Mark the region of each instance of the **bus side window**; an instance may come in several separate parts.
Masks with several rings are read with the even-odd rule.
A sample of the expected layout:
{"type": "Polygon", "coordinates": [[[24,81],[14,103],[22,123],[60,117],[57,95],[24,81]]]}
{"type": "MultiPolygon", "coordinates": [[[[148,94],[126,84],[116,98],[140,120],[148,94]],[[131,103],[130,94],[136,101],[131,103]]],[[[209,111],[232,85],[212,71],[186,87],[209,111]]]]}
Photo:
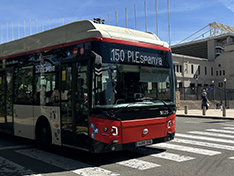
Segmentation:
{"type": "Polygon", "coordinates": [[[56,81],[55,77],[57,76],[53,73],[46,73],[48,74],[40,75],[36,75],[35,78],[35,90],[36,88],[35,95],[35,104],[42,105],[42,106],[47,105],[54,105],[56,101],[57,102],[58,102],[59,96],[59,91],[57,90],[55,90],[56,81]]]}
{"type": "Polygon", "coordinates": [[[33,66],[29,66],[27,67],[23,67],[18,69],[15,73],[15,85],[14,87],[15,97],[14,99],[15,103],[29,104],[33,103],[33,66]]]}

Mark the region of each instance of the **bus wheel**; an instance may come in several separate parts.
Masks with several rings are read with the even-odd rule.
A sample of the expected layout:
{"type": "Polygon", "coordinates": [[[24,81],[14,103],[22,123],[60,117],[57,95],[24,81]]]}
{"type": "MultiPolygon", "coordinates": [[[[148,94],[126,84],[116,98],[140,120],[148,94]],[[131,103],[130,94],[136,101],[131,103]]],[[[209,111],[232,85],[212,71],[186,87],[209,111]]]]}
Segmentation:
{"type": "Polygon", "coordinates": [[[36,127],[36,140],[39,147],[46,148],[50,146],[51,144],[52,139],[51,134],[51,129],[48,121],[43,119],[39,119],[39,120],[36,127]]]}

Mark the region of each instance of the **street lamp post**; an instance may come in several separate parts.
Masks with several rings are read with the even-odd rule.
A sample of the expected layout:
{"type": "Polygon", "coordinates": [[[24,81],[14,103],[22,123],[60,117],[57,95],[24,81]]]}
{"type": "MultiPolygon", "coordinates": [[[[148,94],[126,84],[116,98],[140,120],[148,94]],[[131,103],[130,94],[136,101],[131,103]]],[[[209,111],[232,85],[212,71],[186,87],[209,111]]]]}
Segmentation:
{"type": "Polygon", "coordinates": [[[225,107],[226,109],[226,104],[227,106],[226,101],[226,85],[227,79],[225,77],[223,81],[224,81],[224,87],[225,99],[225,107]]]}
{"type": "Polygon", "coordinates": [[[198,83],[199,75],[198,74],[194,74],[194,79],[196,79],[196,87],[197,99],[198,101],[198,83]]]}
{"type": "Polygon", "coordinates": [[[212,80],[213,93],[214,95],[213,97],[215,101],[215,81],[213,80],[212,80]]]}

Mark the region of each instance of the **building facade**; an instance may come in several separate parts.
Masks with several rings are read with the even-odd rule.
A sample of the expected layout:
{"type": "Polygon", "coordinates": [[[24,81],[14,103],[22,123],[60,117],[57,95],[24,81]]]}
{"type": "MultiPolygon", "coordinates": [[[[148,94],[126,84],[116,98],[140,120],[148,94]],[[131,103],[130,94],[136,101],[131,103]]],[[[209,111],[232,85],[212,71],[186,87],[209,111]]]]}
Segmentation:
{"type": "MultiPolygon", "coordinates": [[[[189,87],[193,90],[193,87],[204,87],[215,86],[221,88],[234,89],[234,32],[234,28],[229,27],[232,31],[227,31],[223,33],[218,33],[218,35],[210,36],[203,39],[185,43],[172,46],[172,53],[174,68],[177,78],[177,88],[182,87],[189,87]]],[[[216,25],[223,25],[215,22],[216,25]]],[[[212,22],[211,26],[215,24],[212,22]]],[[[227,28],[224,24],[223,26],[227,28]]]]}

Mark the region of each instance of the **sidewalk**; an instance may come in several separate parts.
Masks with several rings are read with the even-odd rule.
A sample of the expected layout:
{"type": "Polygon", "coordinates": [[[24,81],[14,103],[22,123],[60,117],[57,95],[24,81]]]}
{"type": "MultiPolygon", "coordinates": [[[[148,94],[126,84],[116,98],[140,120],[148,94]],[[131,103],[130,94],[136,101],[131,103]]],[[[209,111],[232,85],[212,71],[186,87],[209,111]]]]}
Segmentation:
{"type": "Polygon", "coordinates": [[[230,119],[234,120],[234,109],[226,109],[226,117],[223,116],[223,112],[219,109],[209,109],[206,111],[206,115],[203,115],[203,114],[202,110],[196,109],[197,110],[193,109],[188,109],[188,113],[186,115],[184,109],[182,110],[177,110],[176,114],[177,114],[178,117],[194,117],[211,118],[226,119],[230,119]]]}

